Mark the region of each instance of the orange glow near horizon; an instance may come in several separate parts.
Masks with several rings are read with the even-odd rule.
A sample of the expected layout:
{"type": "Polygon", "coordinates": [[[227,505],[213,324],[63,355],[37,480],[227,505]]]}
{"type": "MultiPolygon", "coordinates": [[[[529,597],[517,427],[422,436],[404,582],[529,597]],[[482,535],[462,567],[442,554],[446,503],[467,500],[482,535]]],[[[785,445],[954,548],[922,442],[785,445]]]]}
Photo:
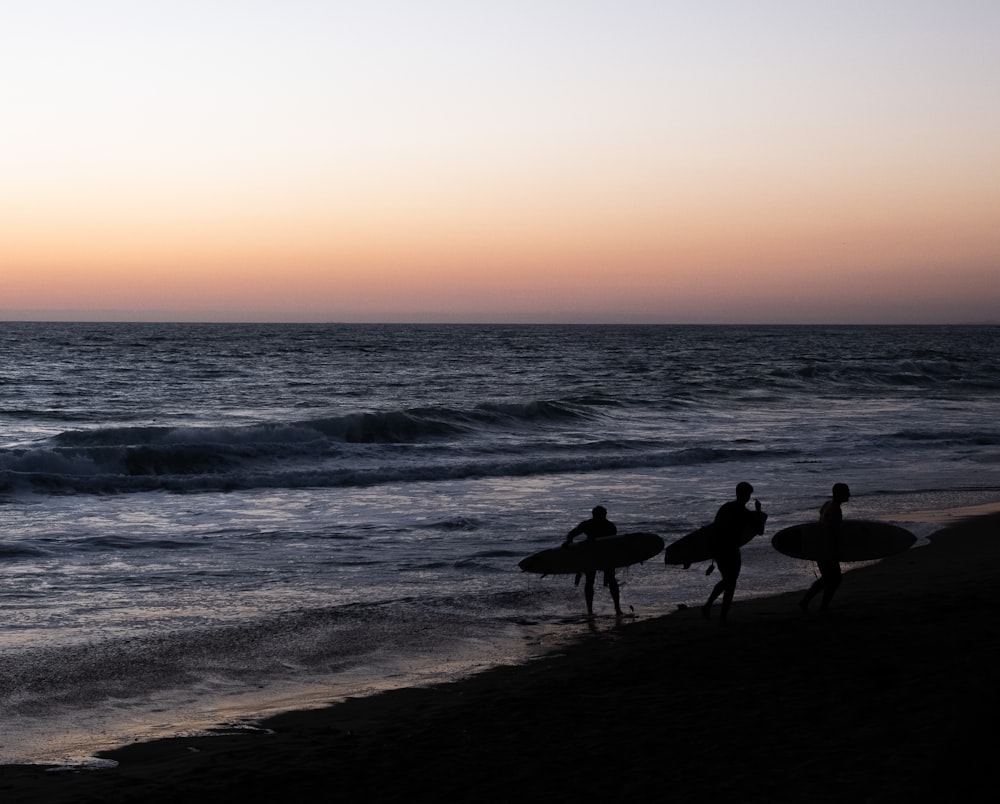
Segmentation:
{"type": "Polygon", "coordinates": [[[106,30],[78,15],[103,50],[68,24],[55,52],[75,55],[80,77],[40,58],[25,42],[52,34],[26,10],[11,64],[34,64],[38,86],[10,96],[12,149],[0,155],[0,318],[58,317],[138,319],[413,321],[946,322],[998,320],[1000,305],[1000,114],[995,105],[1000,58],[984,34],[1000,12],[978,7],[965,29],[947,28],[931,11],[906,16],[912,30],[924,25],[955,58],[927,60],[888,4],[876,2],[864,25],[790,2],[768,19],[720,20],[707,9],[669,20],[648,4],[628,4],[627,12],[588,4],[560,44],[521,25],[528,5],[456,15],[453,29],[430,28],[403,3],[396,10],[414,29],[389,32],[361,9],[341,19],[331,11],[295,4],[308,24],[231,4],[232,17],[274,51],[263,62],[208,20],[191,35],[184,19],[150,21],[137,10],[106,30]],[[898,81],[890,56],[913,71],[912,83],[898,81]],[[107,53],[134,61],[137,74],[125,72],[107,53]],[[856,61],[842,62],[842,43],[853,43],[856,61]],[[179,42],[191,52],[182,64],[173,59],[179,42]],[[336,40],[342,28],[370,38],[336,40]],[[930,62],[956,72],[927,74],[930,62]],[[828,29],[836,35],[832,45],[815,32],[828,29]],[[427,52],[422,34],[438,43],[427,52]]]}

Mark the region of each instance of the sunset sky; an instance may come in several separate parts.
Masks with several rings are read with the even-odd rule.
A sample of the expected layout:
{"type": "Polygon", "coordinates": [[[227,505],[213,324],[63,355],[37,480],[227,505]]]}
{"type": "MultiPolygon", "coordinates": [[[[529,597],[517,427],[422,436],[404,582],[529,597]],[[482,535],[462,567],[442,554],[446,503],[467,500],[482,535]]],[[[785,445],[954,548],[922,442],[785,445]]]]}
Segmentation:
{"type": "Polygon", "coordinates": [[[954,323],[1000,321],[1000,4],[994,0],[701,0],[344,0],[0,0],[0,319],[295,321],[954,323]]]}

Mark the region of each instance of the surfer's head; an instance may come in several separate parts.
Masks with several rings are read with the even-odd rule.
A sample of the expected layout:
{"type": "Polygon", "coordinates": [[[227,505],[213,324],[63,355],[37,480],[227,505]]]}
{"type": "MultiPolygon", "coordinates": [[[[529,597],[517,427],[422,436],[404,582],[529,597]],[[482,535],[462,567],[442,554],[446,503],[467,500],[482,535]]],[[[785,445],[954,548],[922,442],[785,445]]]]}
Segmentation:
{"type": "Polygon", "coordinates": [[[753,486],[749,483],[744,481],[739,483],[736,487],[736,495],[737,499],[745,502],[750,499],[753,492],[753,486]]]}
{"type": "Polygon", "coordinates": [[[850,499],[850,491],[848,485],[844,483],[835,483],[832,488],[832,497],[838,502],[845,502],[850,499]]]}
{"type": "Polygon", "coordinates": [[[592,509],[592,518],[601,520],[607,518],[607,509],[603,506],[597,506],[592,509]]]}

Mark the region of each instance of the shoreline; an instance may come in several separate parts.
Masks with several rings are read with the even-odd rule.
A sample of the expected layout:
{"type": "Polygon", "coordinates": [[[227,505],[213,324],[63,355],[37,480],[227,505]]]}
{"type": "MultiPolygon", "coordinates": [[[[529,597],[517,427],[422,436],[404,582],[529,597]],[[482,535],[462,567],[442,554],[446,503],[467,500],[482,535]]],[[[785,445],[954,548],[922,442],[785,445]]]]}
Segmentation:
{"type": "Polygon", "coordinates": [[[848,570],[829,614],[805,616],[795,606],[802,592],[734,601],[729,628],[705,622],[696,608],[600,630],[525,664],[495,667],[464,679],[431,686],[395,689],[317,709],[280,714],[262,721],[257,729],[139,743],[100,754],[119,764],[113,769],[51,771],[42,766],[0,766],[0,790],[9,800],[34,802],[223,801],[270,793],[294,798],[334,792],[374,801],[411,800],[415,796],[481,797],[482,785],[502,785],[504,796],[597,796],[614,801],[653,794],[687,802],[726,797],[742,801],[839,801],[851,795],[867,801],[896,801],[933,791],[951,797],[985,787],[987,742],[976,739],[1000,708],[994,670],[1000,657],[997,610],[990,593],[1000,582],[1000,512],[947,522],[926,544],[875,564],[848,570]]]}

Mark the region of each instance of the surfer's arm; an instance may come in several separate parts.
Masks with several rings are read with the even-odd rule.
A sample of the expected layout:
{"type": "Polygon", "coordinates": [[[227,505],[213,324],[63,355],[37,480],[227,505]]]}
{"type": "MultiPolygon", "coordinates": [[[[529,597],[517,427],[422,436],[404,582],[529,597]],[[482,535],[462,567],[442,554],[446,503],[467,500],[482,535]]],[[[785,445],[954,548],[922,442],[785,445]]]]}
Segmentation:
{"type": "Polygon", "coordinates": [[[723,504],[718,510],[713,520],[714,524],[723,528],[726,526],[729,516],[727,507],[723,504]]]}
{"type": "Polygon", "coordinates": [[[563,546],[567,546],[571,544],[574,538],[582,533],[583,533],[583,522],[581,524],[573,528],[566,536],[564,541],[563,546]]]}

